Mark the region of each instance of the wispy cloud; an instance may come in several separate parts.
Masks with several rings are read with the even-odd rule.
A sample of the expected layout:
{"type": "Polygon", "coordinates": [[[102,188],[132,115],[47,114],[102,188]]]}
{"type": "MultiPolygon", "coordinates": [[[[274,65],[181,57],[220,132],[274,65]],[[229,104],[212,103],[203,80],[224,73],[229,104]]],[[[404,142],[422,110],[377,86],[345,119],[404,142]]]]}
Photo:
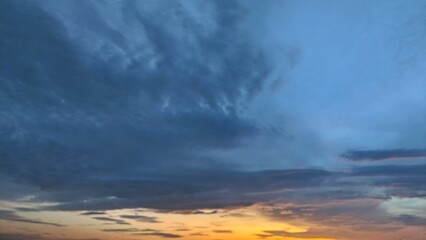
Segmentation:
{"type": "Polygon", "coordinates": [[[406,160],[418,158],[426,158],[426,149],[393,149],[391,150],[353,150],[344,152],[341,156],[343,158],[352,161],[380,161],[400,159],[404,159],[406,160]]]}
{"type": "Polygon", "coordinates": [[[93,219],[101,221],[110,222],[115,223],[113,224],[126,225],[130,225],[130,224],[123,220],[109,217],[93,217],[93,219]]]}
{"type": "Polygon", "coordinates": [[[89,212],[84,212],[79,215],[83,215],[88,216],[93,215],[102,215],[106,214],[105,212],[97,211],[87,211],[89,212]]]}
{"type": "Polygon", "coordinates": [[[162,222],[158,221],[156,217],[152,217],[140,215],[120,215],[121,218],[130,219],[135,220],[139,222],[154,223],[160,223],[162,222]]]}
{"type": "Polygon", "coordinates": [[[49,225],[59,227],[63,227],[64,225],[56,223],[46,222],[44,221],[34,220],[22,217],[18,215],[13,211],[9,210],[0,210],[0,219],[10,221],[27,223],[36,224],[49,225]]]}
{"type": "Polygon", "coordinates": [[[213,230],[214,233],[222,233],[229,234],[234,232],[231,230],[213,230]]]}
{"type": "Polygon", "coordinates": [[[147,236],[153,236],[165,238],[179,238],[183,237],[183,236],[176,234],[161,232],[152,232],[150,233],[135,233],[132,235],[147,236]]]}
{"type": "Polygon", "coordinates": [[[407,214],[403,214],[393,218],[396,220],[401,222],[406,225],[411,226],[426,226],[426,218],[421,217],[407,214]]]}

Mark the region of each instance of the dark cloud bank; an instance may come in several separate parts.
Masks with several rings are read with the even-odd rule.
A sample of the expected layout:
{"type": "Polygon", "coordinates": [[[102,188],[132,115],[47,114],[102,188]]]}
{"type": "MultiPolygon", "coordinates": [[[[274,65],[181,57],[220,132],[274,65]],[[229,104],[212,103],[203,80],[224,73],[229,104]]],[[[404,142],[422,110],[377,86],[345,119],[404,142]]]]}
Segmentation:
{"type": "MultiPolygon", "coordinates": [[[[81,18],[86,24],[80,30],[109,40],[97,43],[105,48],[118,48],[127,53],[124,57],[113,51],[108,58],[91,49],[85,49],[81,39],[76,39],[61,17],[47,10],[55,2],[19,1],[1,1],[1,17],[0,94],[2,107],[0,111],[1,150],[0,173],[23,183],[30,183],[50,192],[56,191],[72,195],[81,186],[88,191],[96,185],[116,185],[124,182],[138,188],[154,188],[161,184],[171,182],[178,187],[184,185],[172,179],[149,179],[145,173],[154,172],[178,172],[182,169],[226,169],[228,164],[197,154],[202,150],[226,149],[235,147],[240,139],[256,136],[262,129],[241,116],[248,103],[262,89],[271,67],[262,50],[245,35],[240,23],[245,17],[243,7],[236,2],[226,1],[214,2],[212,8],[217,10],[213,20],[216,27],[200,26],[185,13],[180,3],[167,3],[171,9],[169,18],[154,16],[137,11],[133,1],[124,1],[120,10],[123,22],[137,25],[138,33],[145,38],[139,42],[131,43],[130,33],[111,27],[98,13],[96,6],[103,2],[81,2],[75,5],[76,10],[70,14],[82,14],[81,18]],[[182,27],[180,34],[191,37],[190,41],[171,31],[167,24],[177,24],[182,27]],[[133,58],[137,49],[141,55],[133,58]],[[155,59],[155,66],[149,63],[155,59]]],[[[104,192],[100,195],[114,196],[115,193],[104,192]]],[[[169,191],[159,189],[158,194],[169,191]]],[[[141,193],[134,192],[132,198],[141,193]]]]}

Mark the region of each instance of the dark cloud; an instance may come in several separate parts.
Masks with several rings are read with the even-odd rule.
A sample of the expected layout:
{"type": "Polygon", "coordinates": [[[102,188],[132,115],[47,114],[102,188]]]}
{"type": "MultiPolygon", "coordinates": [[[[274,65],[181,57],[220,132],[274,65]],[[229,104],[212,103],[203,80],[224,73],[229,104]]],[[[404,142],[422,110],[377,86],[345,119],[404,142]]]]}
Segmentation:
{"type": "MultiPolygon", "coordinates": [[[[65,210],[90,210],[88,211],[115,209],[134,207],[142,207],[158,209],[162,212],[170,212],[186,214],[215,214],[217,210],[204,211],[196,209],[217,209],[234,206],[247,206],[259,202],[268,202],[277,199],[290,202],[302,202],[306,200],[313,202],[370,198],[385,199],[391,196],[410,197],[421,197],[424,191],[421,183],[425,181],[424,171],[425,166],[421,165],[407,166],[383,165],[381,166],[373,166],[355,167],[347,172],[334,172],[318,169],[296,169],[252,172],[215,170],[194,172],[190,170],[177,169],[173,172],[146,172],[142,178],[137,176],[129,176],[129,179],[92,179],[84,184],[70,183],[54,187],[63,191],[37,196],[40,201],[53,200],[59,204],[46,207],[44,209],[65,210]],[[371,186],[386,187],[383,193],[372,194],[369,190],[371,186]]],[[[139,215],[125,216],[137,219],[139,215]]]]}
{"type": "Polygon", "coordinates": [[[64,225],[56,223],[53,223],[36,220],[29,219],[22,217],[18,215],[13,211],[9,210],[0,210],[0,219],[9,221],[36,224],[49,225],[59,227],[63,227],[64,225]]]}
{"type": "Polygon", "coordinates": [[[326,236],[317,235],[315,235],[319,233],[306,232],[298,233],[292,233],[285,231],[278,231],[268,230],[263,232],[266,234],[257,234],[255,235],[261,238],[278,237],[292,237],[300,239],[302,239],[307,238],[305,239],[320,238],[324,237],[326,236]]]}
{"type": "Polygon", "coordinates": [[[121,218],[130,219],[135,220],[139,222],[154,223],[160,223],[160,221],[158,221],[156,217],[152,217],[140,215],[120,215],[121,218]]]}
{"type": "Polygon", "coordinates": [[[202,232],[197,232],[189,234],[191,236],[208,236],[210,235],[202,232]]]}
{"type": "Polygon", "coordinates": [[[270,234],[255,234],[253,235],[263,239],[264,238],[274,237],[274,235],[270,234]]]}
{"type": "MultiPolygon", "coordinates": [[[[72,181],[81,177],[102,173],[113,175],[120,175],[135,168],[190,165],[200,160],[208,167],[208,158],[200,158],[193,155],[194,150],[233,148],[241,138],[253,136],[259,131],[258,127],[240,116],[239,111],[243,111],[245,103],[261,90],[269,70],[268,61],[257,47],[247,38],[243,38],[239,25],[244,15],[239,13],[241,6],[235,3],[214,3],[223,11],[218,11],[217,21],[219,27],[208,36],[203,36],[201,30],[180,9],[179,3],[171,4],[174,9],[173,20],[178,17],[181,24],[195,26],[182,29],[183,34],[192,35],[194,44],[171,34],[166,26],[172,19],[148,17],[138,11],[133,2],[123,2],[122,13],[126,19],[139,26],[139,32],[147,39],[134,43],[140,50],[140,57],[134,59],[130,56],[112,56],[106,61],[100,53],[84,48],[66,27],[61,16],[56,16],[31,1],[2,1],[2,54],[0,59],[1,99],[7,107],[1,109],[2,153],[2,173],[49,188],[50,182],[72,181]],[[148,67],[152,58],[159,59],[156,68],[148,67]]],[[[90,2],[73,5],[76,9],[92,13],[85,17],[91,24],[83,25],[90,34],[111,37],[111,42],[104,43],[106,48],[118,47],[126,51],[130,36],[111,28],[90,2]]],[[[49,2],[39,2],[49,6],[49,2]]]]}
{"type": "Polygon", "coordinates": [[[426,228],[426,218],[421,217],[407,214],[403,214],[394,218],[394,220],[396,220],[408,226],[425,226],[426,228]]]}
{"type": "Polygon", "coordinates": [[[48,239],[40,234],[31,234],[13,233],[0,233],[0,240],[45,240],[48,239]]]}
{"type": "Polygon", "coordinates": [[[426,158],[426,149],[394,149],[390,150],[355,150],[347,151],[340,155],[343,158],[352,161],[380,161],[398,159],[426,158]]]}
{"type": "MultiPolygon", "coordinates": [[[[219,210],[212,210],[208,211],[202,210],[197,210],[193,211],[191,210],[187,211],[183,210],[184,211],[172,211],[175,213],[180,214],[197,215],[207,215],[219,213],[219,210]]],[[[170,211],[165,211],[168,212],[170,211]]],[[[159,212],[161,212],[160,210],[159,212]]]]}
{"type": "Polygon", "coordinates": [[[92,218],[100,221],[102,221],[111,222],[115,224],[124,225],[130,225],[130,224],[123,220],[119,219],[117,219],[109,217],[94,217],[92,218]]]}
{"type": "Polygon", "coordinates": [[[93,215],[102,215],[106,214],[105,212],[97,211],[87,211],[89,212],[84,212],[79,215],[90,215],[88,216],[93,215]]]}
{"type": "Polygon", "coordinates": [[[18,207],[14,208],[15,210],[23,212],[39,212],[40,210],[35,208],[21,207],[18,207]]]}
{"type": "Polygon", "coordinates": [[[410,165],[406,166],[398,165],[389,165],[369,166],[357,167],[353,168],[350,175],[364,182],[365,184],[387,188],[383,191],[389,196],[408,197],[426,197],[422,183],[426,181],[426,165],[422,164],[418,165],[410,165]]]}
{"type": "MultiPolygon", "coordinates": [[[[328,180],[333,177],[336,173],[315,169],[280,170],[253,172],[229,171],[206,171],[197,173],[190,171],[172,172],[166,174],[158,172],[144,175],[148,180],[139,179],[127,180],[120,179],[92,181],[85,184],[81,184],[78,192],[73,185],[64,185],[60,187],[63,191],[68,188],[73,191],[79,196],[86,196],[87,198],[80,201],[69,196],[56,205],[47,207],[45,209],[68,210],[101,210],[131,207],[143,207],[174,211],[179,210],[190,210],[207,208],[214,209],[230,206],[246,206],[267,199],[275,194],[269,192],[285,189],[301,189],[324,185],[328,180]],[[192,179],[197,179],[196,183],[192,179]],[[112,195],[114,198],[108,197],[112,195]]],[[[132,217],[137,218],[137,214],[132,217]]]]}
{"type": "Polygon", "coordinates": [[[34,195],[40,192],[40,190],[38,187],[29,185],[30,184],[24,184],[9,177],[5,177],[0,175],[0,189],[2,189],[2,191],[0,191],[0,199],[11,201],[16,201],[14,200],[24,197],[22,196],[34,195]]]}
{"type": "Polygon", "coordinates": [[[129,228],[121,229],[117,229],[113,228],[115,229],[102,229],[102,231],[107,232],[136,232],[140,231],[139,229],[135,228],[129,228]]]}
{"type": "Polygon", "coordinates": [[[174,229],[174,231],[181,232],[186,232],[191,230],[187,228],[176,228],[178,229],[174,229]]]}
{"type": "Polygon", "coordinates": [[[153,232],[151,233],[135,233],[131,235],[148,236],[155,236],[165,238],[180,238],[184,236],[181,235],[169,233],[159,232],[153,232]]]}
{"type": "Polygon", "coordinates": [[[390,176],[394,177],[397,176],[422,176],[426,175],[424,174],[426,170],[426,165],[422,164],[418,164],[420,165],[410,165],[406,166],[396,165],[386,165],[370,166],[354,167],[352,170],[352,175],[357,176],[390,176]]]}
{"type": "MultiPolygon", "coordinates": [[[[180,3],[168,3],[167,18],[156,16],[128,1],[121,2],[121,8],[114,8],[122,14],[123,26],[137,26],[128,31],[111,25],[97,8],[111,8],[106,3],[80,2],[64,12],[51,1],[1,1],[1,12],[0,98],[4,106],[0,111],[0,173],[24,185],[35,186],[42,190],[36,194],[38,200],[59,202],[58,209],[84,209],[91,210],[140,206],[163,208],[169,195],[177,195],[176,205],[168,208],[188,208],[192,204],[183,199],[184,194],[199,194],[200,204],[193,207],[206,206],[212,207],[225,205],[220,203],[209,203],[210,193],[221,187],[232,188],[223,181],[214,182],[224,173],[230,182],[232,178],[226,171],[236,169],[236,165],[208,155],[212,150],[237,148],[242,140],[275,132],[250,120],[245,113],[250,102],[263,91],[272,66],[264,50],[247,34],[242,26],[247,16],[244,4],[232,1],[212,3],[211,26],[201,26],[189,15],[180,3]],[[191,179],[178,176],[173,180],[168,173],[210,170],[209,178],[198,184],[191,179]],[[134,33],[142,37],[135,41],[134,33]],[[164,172],[157,176],[149,172],[164,172]]],[[[254,201],[232,199],[226,205],[248,205],[254,201]]]]}
{"type": "Polygon", "coordinates": [[[118,228],[115,228],[111,229],[102,229],[102,231],[107,232],[154,232],[157,230],[151,229],[147,229],[131,228],[124,228],[116,229],[118,228]]]}
{"type": "Polygon", "coordinates": [[[231,230],[213,230],[213,232],[218,233],[233,233],[233,231],[231,230]]]}

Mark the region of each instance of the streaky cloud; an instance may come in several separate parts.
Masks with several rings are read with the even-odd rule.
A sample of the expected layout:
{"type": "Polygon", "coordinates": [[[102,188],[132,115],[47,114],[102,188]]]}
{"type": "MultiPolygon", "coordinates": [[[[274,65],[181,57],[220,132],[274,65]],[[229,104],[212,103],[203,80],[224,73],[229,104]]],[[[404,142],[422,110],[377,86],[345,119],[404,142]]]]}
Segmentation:
{"type": "Polygon", "coordinates": [[[426,159],[426,149],[392,149],[390,150],[353,150],[347,151],[340,155],[341,158],[351,161],[361,162],[362,161],[372,162],[376,161],[397,160],[399,159],[408,160],[419,158],[426,159]]]}
{"type": "Polygon", "coordinates": [[[18,215],[13,211],[9,210],[0,210],[0,219],[9,221],[18,222],[29,223],[34,224],[49,225],[57,227],[64,227],[65,225],[60,224],[56,223],[46,222],[44,221],[34,220],[22,217],[18,215]]]}
{"type": "Polygon", "coordinates": [[[98,220],[101,221],[110,222],[120,225],[130,225],[129,223],[123,220],[109,217],[93,217],[92,219],[98,220]]]}

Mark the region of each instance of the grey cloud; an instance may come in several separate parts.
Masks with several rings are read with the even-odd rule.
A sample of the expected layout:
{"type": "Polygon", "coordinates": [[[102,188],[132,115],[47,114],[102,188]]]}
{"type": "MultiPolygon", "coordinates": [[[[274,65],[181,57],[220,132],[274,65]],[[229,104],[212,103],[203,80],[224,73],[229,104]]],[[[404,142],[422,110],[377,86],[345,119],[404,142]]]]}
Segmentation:
{"type": "Polygon", "coordinates": [[[199,215],[207,215],[219,213],[219,211],[217,210],[205,211],[201,210],[189,211],[182,210],[184,211],[174,211],[175,213],[182,214],[199,215]]]}
{"type": "Polygon", "coordinates": [[[419,165],[411,165],[407,166],[397,165],[387,165],[367,166],[355,167],[351,170],[351,174],[355,176],[424,176],[425,174],[426,169],[426,165],[422,164],[417,164],[419,165]]]}
{"type": "Polygon", "coordinates": [[[64,225],[56,223],[52,223],[43,221],[29,219],[22,217],[18,215],[13,211],[9,210],[0,210],[0,219],[10,221],[27,223],[36,224],[49,225],[59,227],[63,227],[64,225]]]}
{"type": "MultiPolygon", "coordinates": [[[[350,226],[355,229],[364,229],[365,231],[371,226],[375,226],[376,230],[380,224],[385,228],[387,223],[393,222],[390,216],[380,209],[381,199],[376,199],[364,197],[360,199],[340,200],[315,200],[308,203],[299,202],[296,200],[287,204],[287,206],[277,205],[266,206],[260,211],[272,219],[284,221],[298,220],[302,219],[309,222],[316,223],[323,226],[334,226],[336,232],[336,228],[340,226],[350,226]]],[[[331,237],[335,234],[331,230],[317,231],[318,230],[312,231],[305,234],[294,236],[295,237],[316,237],[331,237]]],[[[282,232],[279,234],[287,234],[291,234],[282,232]]]]}
{"type": "Polygon", "coordinates": [[[125,221],[121,220],[122,219],[117,219],[109,217],[93,217],[93,219],[101,221],[111,222],[116,224],[123,225],[131,225],[125,221]]]}
{"type": "Polygon", "coordinates": [[[148,236],[155,236],[165,238],[180,238],[184,236],[176,234],[161,232],[154,232],[150,233],[135,233],[131,235],[148,236]]]}
{"type": "MultiPolygon", "coordinates": [[[[74,185],[62,185],[55,187],[73,194],[58,199],[59,192],[52,195],[39,196],[39,200],[52,199],[59,203],[46,209],[67,210],[103,210],[136,207],[144,207],[157,209],[161,212],[172,212],[186,214],[214,214],[216,210],[202,211],[196,209],[217,209],[234,206],[246,206],[259,202],[268,202],[277,199],[292,202],[302,202],[308,199],[311,203],[316,202],[339,200],[361,199],[366,198],[385,199],[391,196],[412,197],[421,197],[425,192],[422,184],[425,180],[423,165],[407,166],[386,165],[384,166],[368,166],[352,168],[349,172],[334,172],[318,169],[296,169],[252,172],[215,170],[195,172],[187,169],[176,169],[172,172],[157,172],[145,173],[143,178],[134,176],[129,179],[92,179],[78,186],[87,186],[76,190],[74,185]],[[369,191],[373,186],[386,187],[383,194],[374,193],[369,191]],[[76,194],[78,198],[71,197],[76,194]],[[192,179],[197,179],[196,183],[192,179]]],[[[132,218],[138,218],[136,214],[132,218]]]]}
{"type": "MultiPolygon", "coordinates": [[[[121,8],[115,8],[123,17],[123,25],[133,26],[142,39],[132,43],[133,35],[108,23],[108,18],[101,15],[93,2],[80,2],[64,10],[53,1],[1,1],[1,14],[0,97],[4,106],[0,111],[0,165],[0,173],[22,183],[41,188],[47,194],[39,194],[40,199],[49,195],[49,200],[61,202],[99,199],[115,196],[122,202],[135,202],[142,194],[138,189],[146,189],[149,195],[162,195],[154,187],[168,183],[160,190],[169,193],[175,186],[179,194],[197,191],[202,187],[189,184],[187,178],[183,184],[169,179],[125,180],[113,181],[129,175],[144,176],[144,168],[167,172],[177,169],[235,169],[235,165],[208,156],[209,150],[237,148],[241,140],[252,138],[260,134],[270,134],[269,130],[244,117],[247,106],[264,88],[271,68],[270,61],[261,48],[242,29],[241,24],[246,16],[241,2],[212,2],[212,21],[216,27],[201,27],[187,16],[180,3],[170,3],[170,19],[146,13],[132,1],[120,2],[121,8]],[[93,193],[87,188],[80,189],[80,185],[97,186],[101,188],[93,193]],[[169,29],[168,24],[175,25],[183,32],[179,34],[169,29]],[[117,188],[120,183],[126,184],[130,190],[117,188]],[[94,41],[81,42],[81,38],[94,41]],[[189,41],[181,36],[191,36],[189,41]],[[114,187],[106,187],[110,182],[114,187]],[[97,46],[86,47],[92,43],[97,46]],[[150,65],[155,60],[155,67],[150,65]]],[[[107,3],[97,2],[97,7],[112,8],[107,3]]],[[[112,201],[104,200],[106,206],[112,201]]]]}
{"type": "Polygon", "coordinates": [[[422,164],[418,165],[411,165],[407,166],[395,165],[370,166],[356,167],[352,169],[350,176],[355,177],[355,179],[361,179],[366,184],[388,188],[384,191],[390,196],[409,197],[424,197],[426,194],[422,183],[426,181],[426,165],[422,164]]]}
{"type": "Polygon", "coordinates": [[[401,214],[393,219],[403,223],[404,224],[410,226],[426,226],[426,218],[416,216],[407,214],[401,214]]]}
{"type": "Polygon", "coordinates": [[[213,230],[213,232],[218,233],[233,233],[233,231],[231,230],[213,230]]]}
{"type": "Polygon", "coordinates": [[[2,191],[0,191],[0,199],[12,201],[27,196],[35,195],[39,193],[40,191],[39,187],[28,185],[30,184],[24,184],[9,177],[4,177],[0,175],[0,189],[2,189],[2,191]]]}
{"type": "Polygon", "coordinates": [[[111,229],[102,229],[102,231],[107,232],[153,232],[154,230],[154,232],[157,230],[151,229],[147,229],[131,228],[123,228],[117,229],[119,228],[115,228],[111,229]]]}
{"type": "MultiPolygon", "coordinates": [[[[75,192],[77,196],[87,196],[81,200],[69,198],[64,198],[61,203],[45,209],[68,210],[102,210],[133,207],[144,207],[170,211],[185,210],[192,210],[206,208],[215,209],[230,206],[247,206],[259,201],[263,201],[274,195],[273,191],[287,189],[300,189],[323,185],[328,180],[337,174],[323,170],[311,169],[282,170],[253,172],[229,171],[207,171],[201,172],[183,171],[178,173],[179,168],[167,173],[152,173],[152,179],[147,172],[146,180],[134,178],[130,180],[92,180],[84,184],[84,188],[79,187],[79,191],[74,190],[74,186],[63,185],[58,188],[75,192]],[[113,199],[108,196],[115,196],[113,199]],[[192,179],[197,179],[196,183],[192,179]]],[[[49,199],[51,195],[43,197],[49,199]]],[[[131,216],[138,219],[138,215],[131,216]]]]}
{"type": "Polygon", "coordinates": [[[40,210],[35,208],[21,207],[18,207],[14,208],[15,210],[23,212],[39,212],[40,210]]]}
{"type": "Polygon", "coordinates": [[[182,232],[186,232],[191,230],[187,228],[176,228],[178,229],[174,229],[174,231],[182,232]]]}
{"type": "Polygon", "coordinates": [[[256,236],[263,239],[263,238],[267,238],[272,237],[275,235],[269,234],[253,234],[256,236]]]}
{"type": "Polygon", "coordinates": [[[140,222],[155,223],[160,223],[160,221],[158,221],[156,217],[152,217],[140,215],[120,215],[121,218],[130,219],[135,220],[140,222]]]}
{"type": "Polygon", "coordinates": [[[355,150],[347,151],[340,155],[343,158],[352,161],[381,161],[397,159],[405,159],[422,158],[426,158],[426,149],[394,149],[390,150],[355,150]]]}
{"type": "Polygon", "coordinates": [[[292,233],[284,231],[278,231],[269,230],[265,231],[262,231],[266,234],[257,234],[255,235],[261,238],[278,237],[292,237],[304,239],[304,238],[308,239],[317,238],[324,238],[330,235],[323,232],[325,231],[319,231],[313,232],[311,231],[299,233],[292,233]]]}
{"type": "Polygon", "coordinates": [[[191,236],[208,236],[208,234],[201,232],[197,232],[189,234],[191,236]]]}
{"type": "Polygon", "coordinates": [[[47,238],[39,234],[31,234],[13,233],[0,233],[0,240],[27,240],[31,239],[32,240],[46,240],[47,238]]]}
{"type": "Polygon", "coordinates": [[[106,214],[105,212],[97,211],[87,211],[89,212],[84,212],[79,215],[102,215],[106,214]]]}

